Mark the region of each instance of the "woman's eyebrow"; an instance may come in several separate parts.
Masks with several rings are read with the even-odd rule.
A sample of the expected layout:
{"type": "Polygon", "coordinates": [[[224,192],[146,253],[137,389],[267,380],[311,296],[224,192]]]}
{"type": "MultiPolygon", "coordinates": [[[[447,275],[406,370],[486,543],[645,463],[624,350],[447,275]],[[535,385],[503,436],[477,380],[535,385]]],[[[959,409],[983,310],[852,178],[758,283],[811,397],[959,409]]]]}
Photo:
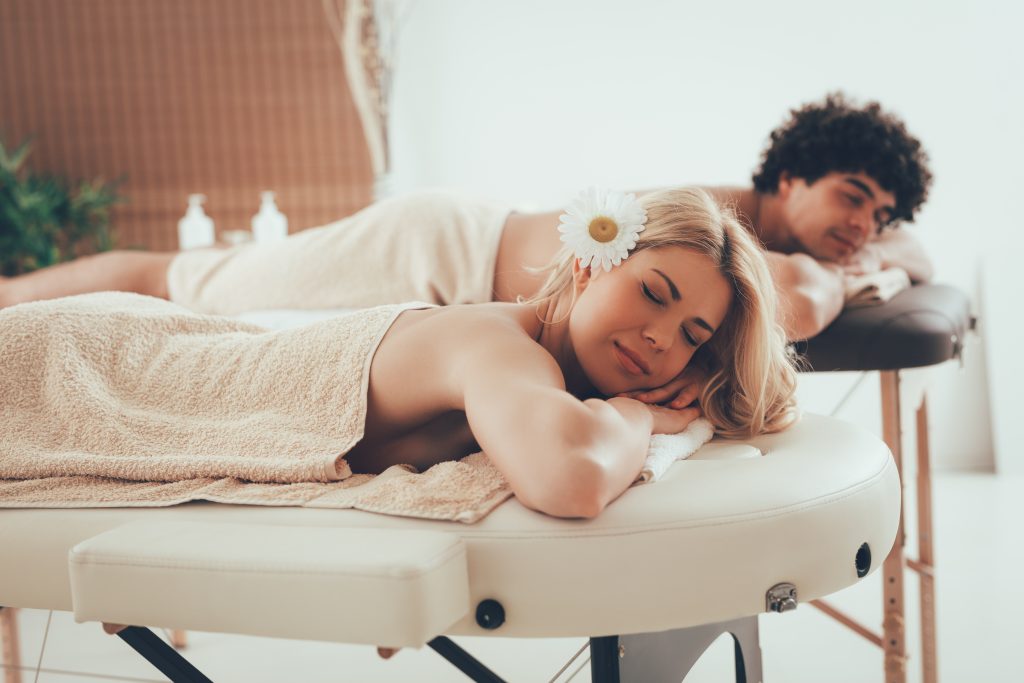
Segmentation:
{"type": "MultiPolygon", "coordinates": [[[[679,301],[682,299],[678,289],[670,278],[663,272],[656,268],[650,268],[663,278],[669,288],[671,296],[674,301],[679,301]]],[[[698,317],[693,319],[694,323],[703,328],[708,332],[713,335],[715,331],[713,327],[702,318],[698,317]]]]}
{"type": "Polygon", "coordinates": [[[665,273],[653,267],[652,270],[661,276],[665,280],[670,291],[671,296],[674,301],[680,301],[681,297],[678,289],[670,278],[665,273]]]}

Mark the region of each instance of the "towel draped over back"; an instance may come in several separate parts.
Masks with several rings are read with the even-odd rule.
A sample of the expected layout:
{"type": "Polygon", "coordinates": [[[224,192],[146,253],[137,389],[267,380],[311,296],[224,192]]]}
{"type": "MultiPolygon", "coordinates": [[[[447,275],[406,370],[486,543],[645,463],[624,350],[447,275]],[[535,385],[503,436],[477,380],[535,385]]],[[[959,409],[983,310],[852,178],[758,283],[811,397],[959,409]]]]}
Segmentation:
{"type": "Polygon", "coordinates": [[[255,504],[355,507],[396,514],[474,522],[511,494],[501,476],[481,454],[444,466],[431,475],[436,482],[431,492],[408,468],[391,468],[385,477],[353,476],[343,456],[363,437],[370,364],[377,346],[396,317],[414,304],[380,306],[293,329],[273,331],[231,319],[196,314],[166,301],[127,293],[100,293],[21,305],[0,311],[0,491],[0,506],[45,506],[164,505],[198,499],[255,504]]]}

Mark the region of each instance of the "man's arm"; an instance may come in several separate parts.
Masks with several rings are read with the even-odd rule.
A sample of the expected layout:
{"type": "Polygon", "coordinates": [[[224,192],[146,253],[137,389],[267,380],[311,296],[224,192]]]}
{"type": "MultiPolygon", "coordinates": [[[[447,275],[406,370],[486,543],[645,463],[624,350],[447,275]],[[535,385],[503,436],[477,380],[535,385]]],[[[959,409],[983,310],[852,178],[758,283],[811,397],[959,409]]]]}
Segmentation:
{"type": "Polygon", "coordinates": [[[801,253],[787,254],[767,252],[767,257],[779,296],[779,309],[780,321],[790,342],[815,336],[827,327],[841,312],[844,304],[844,282],[840,267],[832,264],[822,264],[809,255],[801,253]]]}
{"type": "Polygon", "coordinates": [[[884,233],[877,239],[865,245],[864,249],[873,251],[879,262],[882,269],[898,267],[906,271],[912,281],[916,283],[929,282],[934,275],[934,269],[931,260],[921,244],[914,235],[905,230],[891,230],[884,233]]]}

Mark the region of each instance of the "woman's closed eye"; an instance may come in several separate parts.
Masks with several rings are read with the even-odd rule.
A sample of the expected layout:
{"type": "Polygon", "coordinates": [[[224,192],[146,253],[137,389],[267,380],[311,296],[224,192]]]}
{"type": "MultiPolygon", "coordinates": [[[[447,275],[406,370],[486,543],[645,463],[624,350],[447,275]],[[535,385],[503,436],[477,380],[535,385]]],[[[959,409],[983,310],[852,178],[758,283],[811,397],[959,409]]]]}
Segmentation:
{"type": "Polygon", "coordinates": [[[646,283],[642,281],[641,283],[643,292],[646,298],[660,306],[664,306],[664,301],[660,298],[648,287],[646,283]]]}
{"type": "MultiPolygon", "coordinates": [[[[644,296],[652,302],[659,306],[664,306],[664,301],[659,297],[648,287],[646,283],[642,281],[641,283],[644,296]]],[[[693,336],[685,327],[681,327],[680,330],[685,340],[694,348],[700,346],[700,341],[693,336]]]]}

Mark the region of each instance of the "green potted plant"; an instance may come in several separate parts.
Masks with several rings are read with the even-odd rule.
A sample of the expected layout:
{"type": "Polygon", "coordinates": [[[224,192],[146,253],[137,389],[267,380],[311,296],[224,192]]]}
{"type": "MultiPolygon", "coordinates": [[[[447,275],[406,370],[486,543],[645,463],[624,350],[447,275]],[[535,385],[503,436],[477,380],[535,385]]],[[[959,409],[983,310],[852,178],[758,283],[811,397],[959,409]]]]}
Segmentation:
{"type": "Polygon", "coordinates": [[[17,275],[72,259],[81,254],[110,250],[113,245],[109,224],[110,206],[123,200],[116,190],[119,181],[106,183],[100,180],[79,181],[74,185],[62,177],[32,172],[25,168],[25,161],[30,151],[30,141],[25,141],[11,153],[0,138],[0,275],[7,276],[17,275]]]}

